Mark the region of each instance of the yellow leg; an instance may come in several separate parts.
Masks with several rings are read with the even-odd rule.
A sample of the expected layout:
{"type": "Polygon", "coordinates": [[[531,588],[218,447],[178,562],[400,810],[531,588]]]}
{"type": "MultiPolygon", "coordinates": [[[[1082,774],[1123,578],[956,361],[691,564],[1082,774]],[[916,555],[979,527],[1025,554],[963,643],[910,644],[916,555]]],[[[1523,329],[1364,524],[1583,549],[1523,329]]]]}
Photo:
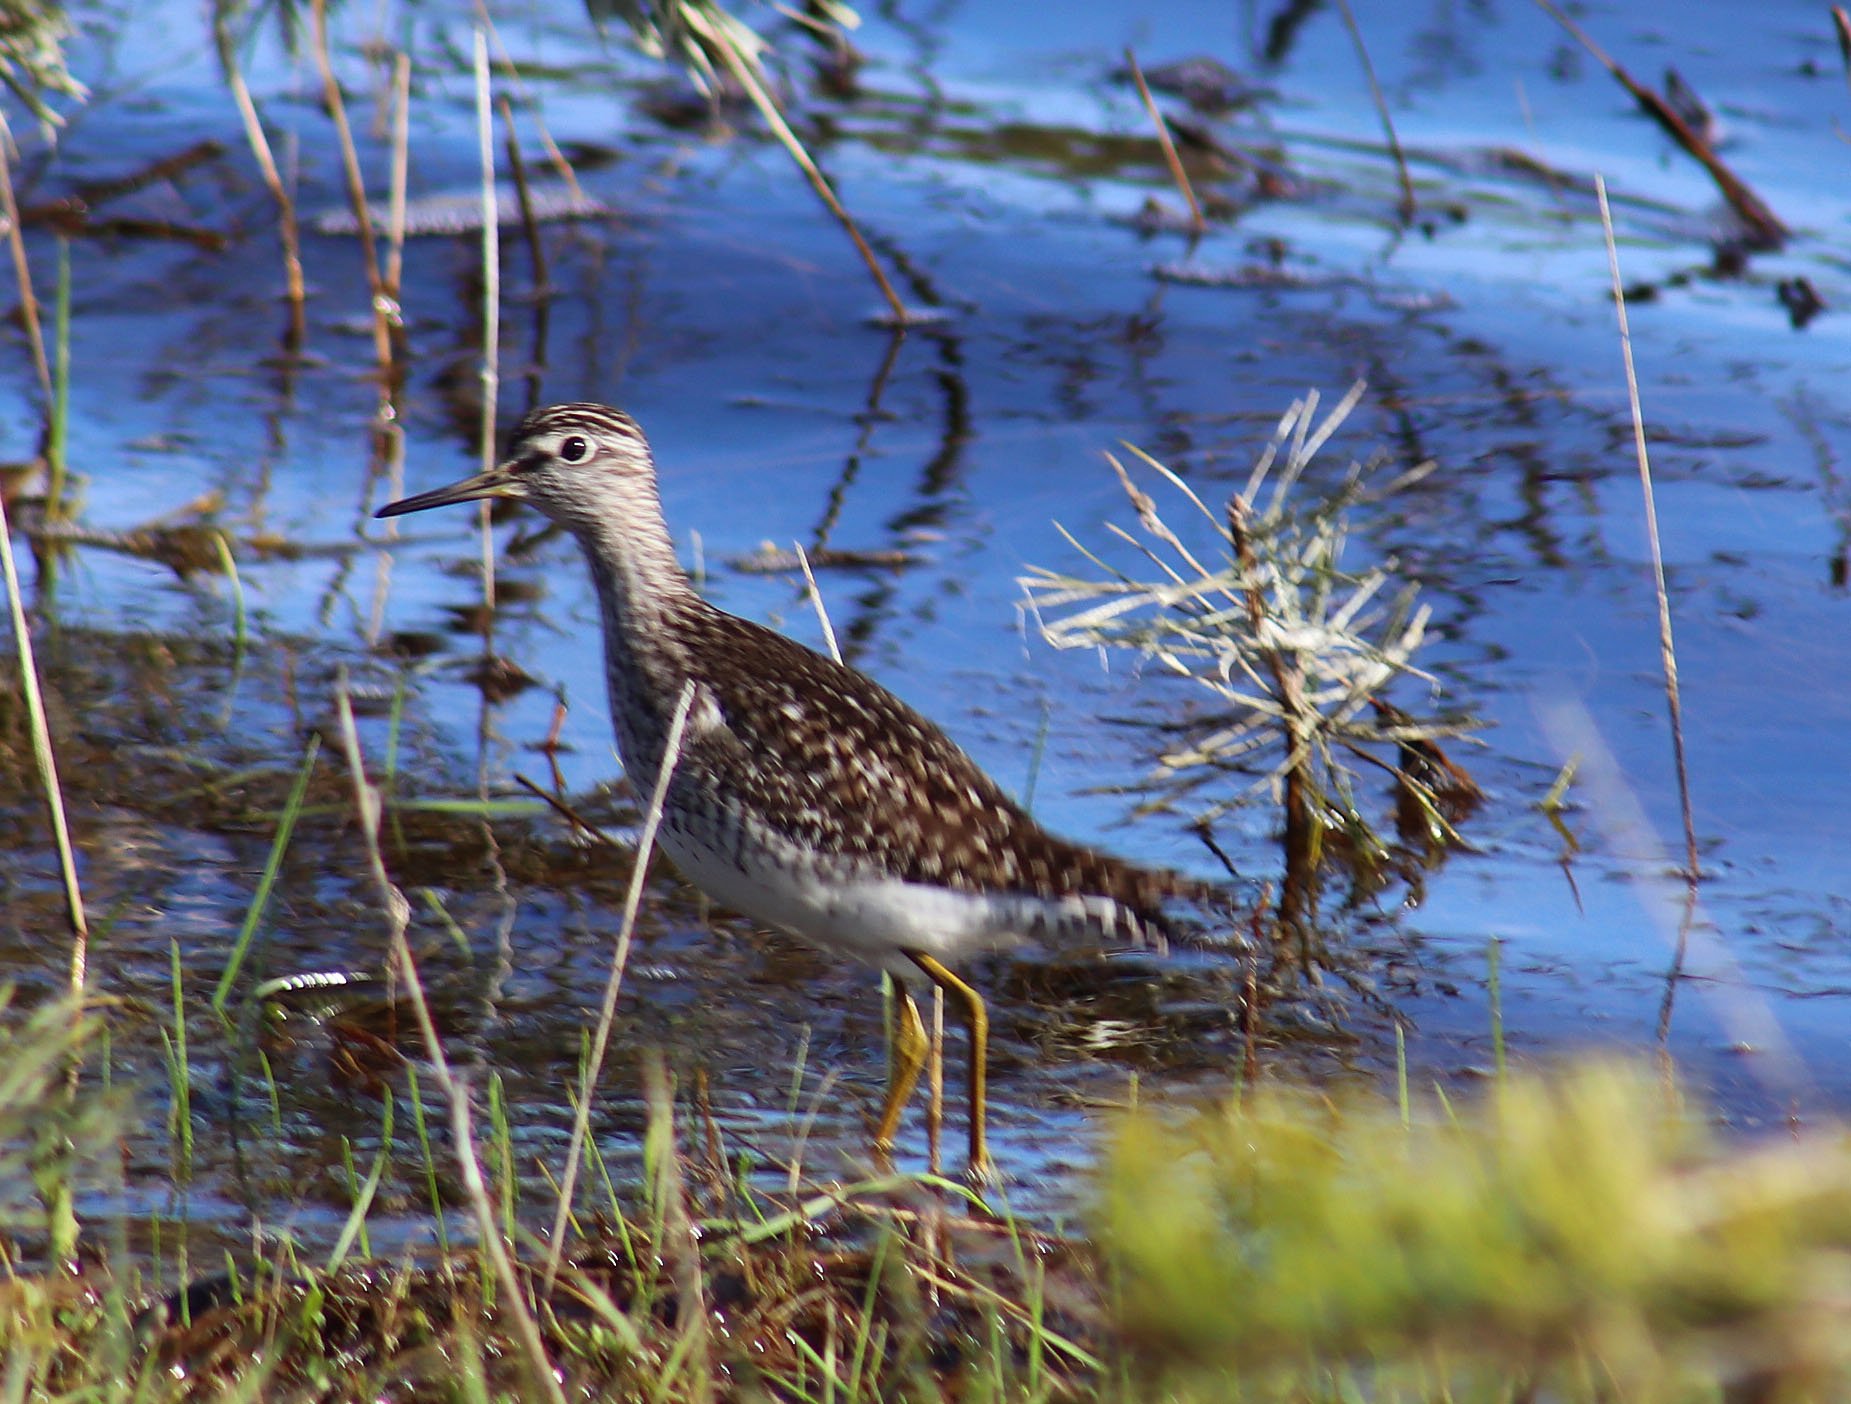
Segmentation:
{"type": "Polygon", "coordinates": [[[875,1148],[884,1155],[891,1149],[902,1112],[913,1091],[926,1060],[928,1041],[916,1003],[903,984],[896,979],[894,985],[896,1020],[890,1047],[888,1091],[874,1138],[875,1148]]]}
{"type": "Polygon", "coordinates": [[[986,1007],[980,994],[932,956],[910,951],[906,954],[940,989],[957,997],[964,1006],[970,1031],[969,1074],[969,1168],[973,1174],[988,1175],[990,1168],[985,1139],[988,1023],[986,1007]]]}

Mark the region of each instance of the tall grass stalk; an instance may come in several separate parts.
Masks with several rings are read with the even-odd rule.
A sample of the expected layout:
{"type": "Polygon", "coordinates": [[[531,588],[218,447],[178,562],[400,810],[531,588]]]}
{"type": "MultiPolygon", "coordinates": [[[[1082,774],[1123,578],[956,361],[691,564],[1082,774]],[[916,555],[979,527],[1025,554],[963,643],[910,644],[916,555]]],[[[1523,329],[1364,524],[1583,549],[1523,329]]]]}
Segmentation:
{"type": "Polygon", "coordinates": [[[193,1137],[191,1117],[191,1076],[185,1015],[182,959],[178,940],[170,940],[171,1030],[168,1039],[173,1106],[172,1117],[178,1136],[182,1180],[190,1179],[193,1154],[193,1137]]]}
{"type": "Polygon", "coordinates": [[[1151,119],[1167,166],[1174,182],[1183,196],[1190,211],[1192,234],[1199,237],[1206,229],[1206,221],[1202,207],[1177,151],[1166,121],[1157,105],[1133,50],[1127,46],[1124,51],[1125,60],[1146,111],[1151,119]]]}
{"type": "Polygon", "coordinates": [[[231,991],[266,909],[303,805],[321,743],[319,733],[310,733],[295,780],[285,802],[265,865],[224,970],[216,987],[211,1002],[214,1012],[223,1019],[231,991]]]}
{"type": "Polygon", "coordinates": [[[446,1215],[427,1123],[416,1067],[408,1063],[406,1068],[408,1092],[420,1154],[420,1161],[429,1198],[433,1222],[440,1252],[448,1257],[450,1249],[446,1215]]]}
{"type": "Polygon", "coordinates": [[[4,501],[0,499],[0,570],[3,574],[34,757],[56,850],[72,943],[69,971],[69,989],[80,1002],[85,989],[89,930],[40,683],[4,501]]]}
{"type": "Polygon", "coordinates": [[[1507,1071],[1505,1033],[1502,1003],[1501,974],[1501,939],[1493,938],[1487,943],[1487,982],[1490,1028],[1493,1045],[1495,1075],[1499,1086],[1505,1082],[1507,1071]]]}
{"type": "Polygon", "coordinates": [[[516,1182],[512,1128],[505,1099],[505,1088],[499,1072],[490,1074],[487,1091],[489,1135],[494,1154],[499,1187],[503,1236],[511,1243],[516,1240],[516,1182]]]}
{"type": "Polygon", "coordinates": [[[242,675],[248,643],[248,618],[245,593],[229,534],[222,530],[215,530],[211,537],[219,562],[231,589],[233,608],[233,679],[232,692],[236,690],[237,679],[242,675]]]}
{"type": "Polygon", "coordinates": [[[352,1207],[329,1257],[327,1272],[338,1271],[357,1242],[363,1260],[371,1257],[366,1221],[390,1158],[394,1121],[394,1098],[389,1090],[384,1093],[380,1145],[364,1184],[355,1185],[350,1141],[343,1137],[342,1144],[344,1165],[352,1207]]]}

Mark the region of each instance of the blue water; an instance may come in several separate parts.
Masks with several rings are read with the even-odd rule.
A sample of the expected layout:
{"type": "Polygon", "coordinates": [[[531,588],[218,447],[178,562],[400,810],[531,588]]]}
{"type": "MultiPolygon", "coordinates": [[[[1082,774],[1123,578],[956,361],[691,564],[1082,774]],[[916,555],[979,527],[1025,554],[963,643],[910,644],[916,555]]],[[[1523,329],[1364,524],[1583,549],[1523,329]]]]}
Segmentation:
{"type": "MultiPolygon", "coordinates": [[[[812,545],[836,490],[831,546],[914,552],[907,571],[823,576],[830,616],[858,663],[943,724],[1053,827],[1147,861],[1214,871],[1180,817],[1129,820],[1129,800],[1097,792],[1145,773],[1144,735],[1111,719],[1160,717],[1179,695],[1127,660],[1051,651],[1019,610],[1025,569],[1084,565],[1055,524],[1091,545],[1131,515],[1101,454],[1127,440],[1156,452],[1213,500],[1233,488],[1291,400],[1365,378],[1371,390],[1329,454],[1436,460],[1430,480],[1354,535],[1358,564],[1395,553],[1423,584],[1439,630],[1424,663],[1491,726],[1461,757],[1491,793],[1415,906],[1393,887],[1352,920],[1397,960],[1415,1065],[1442,1077],[1489,1061],[1486,946],[1500,941],[1504,1023],[1520,1053],[1651,1045],[1681,889],[1652,882],[1682,850],[1648,563],[1602,234],[1583,184],[1598,171],[1611,185],[1625,280],[1661,288],[1630,309],[1677,634],[1707,928],[1671,1022],[1673,1052],[1741,1121],[1851,1102],[1844,902],[1847,598],[1829,568],[1848,531],[1844,194],[1833,180],[1851,100],[1816,6],[1712,6],[1667,32],[1640,6],[1588,6],[1581,20],[1645,82],[1676,64],[1727,124],[1723,155],[1797,233],[1737,279],[1710,278],[1714,189],[1533,6],[1364,7],[1359,16],[1432,228],[1394,228],[1395,183],[1351,42],[1334,12],[1314,13],[1275,63],[1257,58],[1271,16],[1250,7],[1071,8],[1055,34],[1025,6],[956,6],[868,15],[863,106],[804,101],[840,127],[819,153],[911,300],[944,306],[947,319],[891,345],[854,254],[772,143],[667,132],[636,111],[637,88],[662,72],[616,43],[592,48],[571,5],[505,15],[500,36],[527,77],[520,132],[603,153],[581,178],[619,217],[546,233],[551,275],[540,397],[620,401],[649,429],[682,553],[722,605],[820,645],[821,630],[796,580],[729,568],[763,543],[812,545]],[[1301,181],[1302,197],[1253,205],[1194,249],[1125,224],[1147,197],[1176,198],[1146,138],[1136,95],[1108,77],[1128,43],[1148,62],[1213,52],[1276,94],[1215,128],[1229,145],[1264,149],[1301,181]],[[1589,737],[1613,755],[1612,787],[1571,790],[1572,884],[1536,802],[1589,737]],[[1160,283],[1153,264],[1253,265],[1277,246],[1294,283],[1232,290],[1160,283]],[[1829,310],[1796,331],[1774,292],[1795,275],[1814,283],[1829,310]],[[1578,184],[1510,173],[1497,151],[1521,152],[1578,184]]],[[[72,463],[85,479],[85,525],[126,530],[218,492],[217,520],[248,544],[271,536],[341,551],[287,562],[240,552],[258,648],[347,663],[382,688],[397,675],[372,649],[393,630],[434,630],[479,595],[471,513],[411,518],[396,541],[368,513],[396,491],[370,469],[373,385],[362,269],[352,241],[307,234],[311,361],[289,374],[276,364],[281,282],[271,212],[212,64],[190,45],[192,11],[157,3],[117,14],[77,51],[100,90],[37,179],[49,194],[210,136],[227,154],[138,205],[233,234],[225,252],[111,239],[73,243],[72,463]]],[[[809,999],[823,998],[814,1053],[865,1091],[880,1075],[866,984],[777,945],[724,946],[730,967],[673,975],[704,949],[695,917],[667,915],[662,977],[710,991],[717,1080],[745,1119],[778,1107],[809,999]]],[[[503,612],[494,644],[541,684],[489,711],[486,774],[533,773],[562,694],[565,781],[576,791],[614,776],[589,589],[569,542],[554,539],[503,570],[538,595],[503,612]]],[[[459,238],[415,240],[406,253],[405,491],[461,477],[476,459],[451,391],[475,378],[476,246],[459,238]]],[[[92,628],[231,632],[226,584],[86,550],[58,578],[59,617],[92,628]]],[[[464,20],[416,12],[387,25],[417,51],[413,193],[466,186],[475,164],[464,20]]],[[[181,830],[147,838],[187,878],[155,883],[120,934],[121,970],[164,971],[167,933],[157,913],[203,883],[230,908],[188,951],[213,979],[253,861],[181,830]]],[[[535,891],[516,926],[510,979],[590,1007],[612,912],[576,915],[535,891]]],[[[466,634],[414,676],[407,756],[461,787],[474,771],[481,696],[458,675],[477,647],[466,634]]],[[[339,168],[312,69],[261,40],[250,73],[277,137],[296,139],[304,209],[340,206],[339,168]]],[[[997,1083],[1002,1143],[1028,1175],[1074,1161],[1080,1125],[1020,1051],[997,1083]]],[[[511,233],[504,254],[503,419],[519,409],[536,342],[526,252],[511,233]]],[[[298,713],[270,689],[226,684],[226,730],[242,748],[293,764],[298,713]]],[[[369,11],[337,29],[369,178],[383,186],[369,11]]],[[[11,456],[24,456],[37,420],[23,340],[10,329],[0,398],[11,456]]],[[[1255,805],[1220,830],[1244,873],[1274,875],[1273,813],[1255,805]]],[[[306,936],[318,959],[364,964],[378,934],[365,925],[306,936]]],[[[28,239],[42,296],[53,281],[54,245],[41,230],[28,239]]],[[[1123,1075],[1102,1065],[1079,1099],[1111,1100],[1123,1075]]],[[[301,678],[313,714],[328,682],[319,662],[301,678]]]]}

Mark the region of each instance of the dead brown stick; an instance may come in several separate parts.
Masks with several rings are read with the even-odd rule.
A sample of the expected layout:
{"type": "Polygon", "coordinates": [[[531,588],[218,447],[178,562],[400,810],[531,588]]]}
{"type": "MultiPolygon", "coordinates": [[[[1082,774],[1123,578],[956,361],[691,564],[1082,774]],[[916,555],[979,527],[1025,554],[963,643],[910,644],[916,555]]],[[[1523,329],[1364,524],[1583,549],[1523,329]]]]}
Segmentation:
{"type": "Polygon", "coordinates": [[[1229,498],[1226,510],[1229,538],[1239,568],[1249,627],[1271,673],[1286,732],[1287,758],[1282,770],[1285,870],[1278,911],[1281,929],[1296,936],[1302,974],[1311,971],[1310,922],[1314,914],[1318,835],[1310,789],[1312,706],[1305,696],[1303,670],[1276,641],[1268,627],[1261,572],[1248,527],[1250,507],[1239,492],[1229,498]]]}
{"type": "Polygon", "coordinates": [[[1841,63],[1845,69],[1848,84],[1851,84],[1851,13],[1843,6],[1832,6],[1831,13],[1841,57],[1841,63]]]}
{"type": "Polygon", "coordinates": [[[1411,223],[1418,207],[1404,153],[1401,147],[1365,41],[1348,0],[1339,0],[1340,10],[1357,50],[1397,173],[1402,192],[1398,213],[1403,224],[1411,223]]]}
{"type": "Polygon", "coordinates": [[[1749,230],[1754,247],[1773,249],[1783,246],[1790,234],[1789,229],[1660,95],[1637,81],[1551,0],[1536,0],[1537,4],[1568,31],[1631,94],[1640,107],[1707,170],[1727,202],[1749,230]]]}
{"type": "Polygon", "coordinates": [[[785,120],[774,99],[731,34],[716,26],[701,10],[689,6],[683,13],[683,21],[708,54],[717,56],[746,93],[775,136],[802,171],[822,201],[847,232],[889,306],[894,323],[904,327],[917,319],[896,293],[874,253],[828,181],[785,120]]]}
{"type": "Polygon", "coordinates": [[[1166,121],[1157,107],[1148,84],[1131,48],[1127,47],[1124,51],[1127,66],[1155,129],[1172,178],[1188,204],[1191,214],[1193,232],[1198,235],[1204,232],[1206,223],[1203,211],[1180,159],[1166,121]]]}

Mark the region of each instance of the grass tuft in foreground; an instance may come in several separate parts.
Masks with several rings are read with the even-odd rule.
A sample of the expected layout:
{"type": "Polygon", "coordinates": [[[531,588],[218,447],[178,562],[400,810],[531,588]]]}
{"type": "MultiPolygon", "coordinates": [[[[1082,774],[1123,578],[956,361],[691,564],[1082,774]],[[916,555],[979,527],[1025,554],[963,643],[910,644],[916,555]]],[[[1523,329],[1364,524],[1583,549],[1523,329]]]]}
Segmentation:
{"type": "Polygon", "coordinates": [[[1851,1385],[1851,1335],[1843,1330],[1844,1290],[1851,1277],[1851,1145],[1842,1134],[1786,1139],[1720,1157],[1704,1124],[1659,1080],[1636,1068],[1599,1065],[1512,1080],[1462,1108],[1437,1095],[1410,1117],[1372,1091],[1324,1094],[1268,1085],[1219,1111],[1183,1119],[1146,1113],[1124,1124],[1105,1176],[1099,1218],[1104,1254],[1114,1267],[1127,1346],[1159,1397],[1269,1399],[1652,1401],[1843,1399],[1851,1385]]]}

